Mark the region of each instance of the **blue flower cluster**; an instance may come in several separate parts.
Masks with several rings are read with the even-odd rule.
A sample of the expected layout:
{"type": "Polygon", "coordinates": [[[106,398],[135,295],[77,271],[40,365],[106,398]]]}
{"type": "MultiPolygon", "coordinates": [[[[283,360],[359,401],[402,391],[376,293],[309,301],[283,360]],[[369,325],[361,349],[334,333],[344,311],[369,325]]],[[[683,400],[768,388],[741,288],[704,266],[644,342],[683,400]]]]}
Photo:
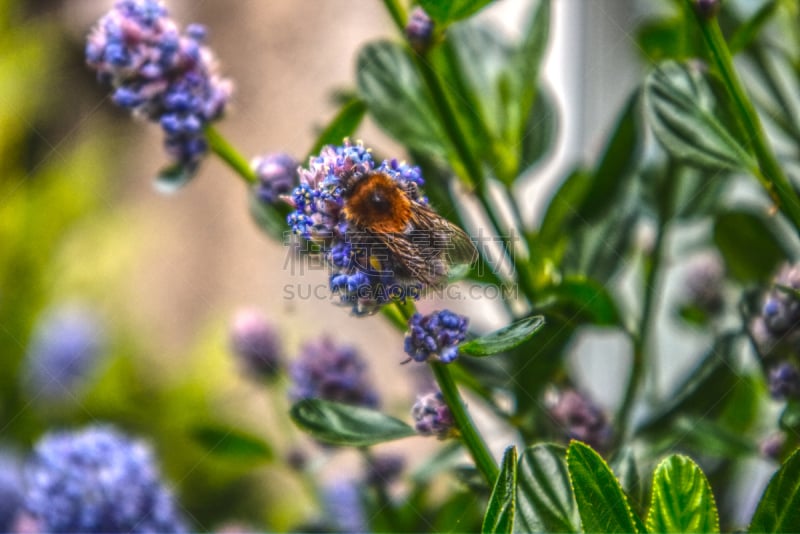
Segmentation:
{"type": "Polygon", "coordinates": [[[297,185],[297,174],[298,164],[290,155],[283,153],[276,153],[261,156],[254,158],[251,165],[258,179],[255,190],[258,199],[267,204],[275,204],[281,196],[289,194],[297,185]]]}
{"type": "Polygon", "coordinates": [[[111,11],[101,18],[89,36],[86,48],[86,59],[89,66],[97,71],[100,80],[111,84],[114,88],[113,99],[116,104],[152,121],[159,122],[166,135],[165,148],[172,159],[188,172],[194,172],[208,147],[202,128],[221,116],[232,92],[231,82],[219,76],[217,62],[211,50],[204,45],[206,34],[204,26],[192,24],[182,33],[159,0],[117,0],[111,11]]]}
{"type": "Polygon", "coordinates": [[[24,364],[23,375],[24,386],[31,398],[54,404],[73,400],[95,366],[103,349],[102,329],[98,318],[88,310],[74,305],[70,305],[50,310],[39,321],[35,327],[24,364]]]}
{"type": "Polygon", "coordinates": [[[316,398],[348,404],[376,408],[379,404],[379,396],[372,387],[366,373],[367,365],[353,346],[338,346],[328,337],[324,337],[319,340],[310,342],[303,346],[299,357],[291,366],[290,373],[293,384],[288,396],[294,401],[310,398],[316,398]]]}
{"type": "Polygon", "coordinates": [[[800,360],[800,300],[790,290],[800,290],[800,265],[784,265],[773,282],[776,286],[768,292],[765,298],[761,314],[755,318],[751,325],[751,331],[760,351],[767,374],[769,389],[775,399],[800,399],[800,371],[798,367],[800,360]]]}
{"type": "Polygon", "coordinates": [[[374,312],[382,305],[394,300],[419,299],[424,286],[417,280],[397,277],[399,270],[384,244],[348,221],[344,212],[345,182],[356,180],[373,172],[380,172],[392,178],[412,202],[427,203],[427,199],[419,196],[418,187],[424,183],[419,168],[390,159],[376,165],[370,152],[361,144],[353,144],[347,139],[342,146],[327,145],[318,156],[311,158],[307,167],[299,170],[299,184],[292,193],[290,203],[294,209],[286,219],[293,233],[320,244],[331,271],[329,282],[331,290],[339,295],[342,303],[352,306],[353,312],[360,315],[374,312]]]}
{"type": "Polygon", "coordinates": [[[416,312],[408,322],[408,330],[405,336],[405,351],[414,361],[423,362],[431,358],[446,363],[454,361],[458,355],[458,345],[465,340],[468,324],[468,318],[454,313],[448,310],[444,310],[425,315],[416,312]]]}
{"type": "Polygon", "coordinates": [[[415,428],[419,434],[426,436],[435,436],[441,440],[451,437],[455,437],[458,433],[455,425],[455,421],[451,411],[445,402],[442,393],[437,391],[419,397],[412,408],[412,417],[415,423],[415,428]]]}
{"type": "Polygon", "coordinates": [[[282,350],[277,331],[258,310],[250,309],[242,309],[235,315],[231,331],[231,342],[234,354],[238,359],[246,376],[258,379],[274,379],[282,368],[282,350]]]}
{"type": "Polygon", "coordinates": [[[151,451],[148,447],[106,427],[90,427],[80,432],[53,433],[45,436],[36,446],[26,472],[28,487],[25,499],[26,510],[36,519],[42,532],[131,533],[162,532],[177,533],[187,529],[178,514],[171,494],[163,485],[151,451]]]}

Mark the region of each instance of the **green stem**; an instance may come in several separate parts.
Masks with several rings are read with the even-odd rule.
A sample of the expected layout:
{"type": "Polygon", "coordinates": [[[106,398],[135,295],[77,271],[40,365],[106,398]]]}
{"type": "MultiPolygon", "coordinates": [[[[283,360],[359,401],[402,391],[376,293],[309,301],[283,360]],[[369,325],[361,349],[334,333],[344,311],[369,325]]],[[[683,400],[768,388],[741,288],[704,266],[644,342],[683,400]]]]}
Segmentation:
{"type": "Polygon", "coordinates": [[[470,453],[477,467],[490,487],[492,488],[499,472],[496,462],[469,415],[453,378],[447,365],[439,362],[432,362],[430,365],[446,403],[452,413],[463,442],[470,453]]]}
{"type": "Polygon", "coordinates": [[[716,18],[707,19],[695,11],[693,0],[685,0],[691,12],[694,13],[714,63],[719,71],[723,82],[734,104],[739,119],[748,138],[749,143],[758,161],[760,176],[756,176],[775,203],[793,223],[796,229],[800,229],[800,200],[782,169],[767,139],[764,128],[752,102],[746,92],[734,66],[732,56],[716,18]]]}
{"type": "Polygon", "coordinates": [[[204,131],[211,150],[216,154],[236,172],[248,185],[256,183],[257,178],[247,159],[242,155],[229,143],[225,137],[221,134],[212,126],[206,126],[204,131]]]}
{"type": "Polygon", "coordinates": [[[382,0],[395,25],[400,32],[403,33],[406,25],[407,17],[405,10],[398,0],[382,0]]]}
{"type": "Polygon", "coordinates": [[[492,227],[493,232],[501,239],[504,251],[517,275],[517,281],[529,299],[533,298],[534,286],[527,272],[521,272],[517,267],[513,252],[513,245],[509,236],[505,232],[493,206],[488,197],[487,183],[480,161],[476,158],[460,128],[455,114],[446,96],[445,92],[437,75],[432,66],[425,57],[412,52],[415,64],[433,99],[436,109],[440,115],[440,122],[444,127],[459,160],[465,169],[467,176],[462,178],[466,186],[471,188],[482,207],[492,227]]]}
{"type": "Polygon", "coordinates": [[[665,178],[658,208],[658,225],[652,255],[649,262],[645,264],[644,297],[642,311],[639,321],[637,330],[633,337],[633,355],[630,375],[626,390],[616,418],[618,431],[617,438],[620,442],[625,439],[629,423],[630,414],[642,384],[646,369],[646,355],[655,306],[658,283],[658,276],[663,258],[668,225],[673,211],[674,198],[680,178],[680,167],[670,158],[665,178]]]}
{"type": "MultiPolygon", "coordinates": [[[[494,459],[468,413],[448,366],[439,362],[431,362],[430,365],[446,403],[452,413],[462,440],[472,457],[478,469],[483,475],[489,486],[492,488],[499,471],[494,459]]],[[[401,305],[395,302],[394,305],[400,314],[407,320],[413,315],[413,306],[401,305]]]]}

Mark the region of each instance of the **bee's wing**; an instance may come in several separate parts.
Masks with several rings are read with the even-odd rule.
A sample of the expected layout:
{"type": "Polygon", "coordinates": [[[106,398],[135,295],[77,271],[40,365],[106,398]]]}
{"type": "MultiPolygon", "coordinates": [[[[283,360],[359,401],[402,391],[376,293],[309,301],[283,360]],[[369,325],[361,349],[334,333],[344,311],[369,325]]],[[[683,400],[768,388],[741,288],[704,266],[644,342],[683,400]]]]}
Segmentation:
{"type": "Polygon", "coordinates": [[[431,240],[427,246],[433,249],[442,260],[451,265],[460,264],[471,264],[478,259],[478,251],[470,238],[461,228],[442,217],[426,206],[426,207],[414,211],[415,218],[414,223],[417,231],[429,232],[431,240]]]}

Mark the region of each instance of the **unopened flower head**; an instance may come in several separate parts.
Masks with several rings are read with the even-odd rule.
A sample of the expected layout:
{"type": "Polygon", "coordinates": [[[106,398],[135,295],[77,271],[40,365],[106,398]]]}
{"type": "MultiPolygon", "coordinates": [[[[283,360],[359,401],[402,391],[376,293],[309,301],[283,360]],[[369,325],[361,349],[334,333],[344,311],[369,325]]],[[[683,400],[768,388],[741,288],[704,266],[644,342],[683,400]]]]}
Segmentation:
{"type": "Polygon", "coordinates": [[[719,11],[720,7],[720,0],[694,0],[694,5],[695,9],[700,16],[704,18],[709,19],[717,15],[719,11]]]}
{"type": "Polygon", "coordinates": [[[784,450],[786,443],[786,434],[783,432],[778,432],[768,436],[759,442],[759,452],[763,457],[775,460],[779,460],[784,450]]]}
{"type": "Polygon", "coordinates": [[[182,33],[159,0],[118,0],[107,14],[101,18],[89,36],[86,48],[86,59],[89,66],[97,71],[100,80],[111,84],[114,88],[113,99],[116,104],[161,125],[166,135],[165,147],[174,162],[193,173],[208,148],[202,128],[221,116],[232,92],[232,83],[220,77],[217,62],[211,50],[203,44],[207,34],[203,26],[195,24],[188,26],[182,33]]]}
{"type": "Polygon", "coordinates": [[[800,300],[789,290],[800,290],[800,265],[783,265],[774,281],[775,286],[766,295],[764,299],[761,314],[754,319],[750,329],[762,355],[771,359],[780,359],[784,357],[796,355],[800,346],[800,300]]]}
{"type": "Polygon", "coordinates": [[[720,312],[724,303],[723,297],[724,267],[722,259],[717,253],[706,253],[695,258],[690,263],[685,280],[686,297],[690,304],[710,315],[716,314],[720,312]]]}
{"type": "Polygon", "coordinates": [[[259,200],[267,204],[275,204],[281,196],[289,194],[297,185],[297,172],[298,164],[290,155],[283,153],[275,153],[257,157],[251,162],[251,166],[254,170],[258,180],[255,191],[259,200]]]}
{"type": "Polygon", "coordinates": [[[768,377],[768,384],[770,393],[773,398],[781,400],[788,399],[796,399],[800,398],[800,372],[797,367],[792,363],[784,361],[769,370],[768,377]]]}
{"type": "Polygon", "coordinates": [[[48,310],[35,327],[24,364],[23,375],[24,385],[32,399],[50,403],[68,402],[75,399],[93,371],[103,350],[103,334],[99,319],[87,309],[72,304],[48,310]]]}
{"type": "Polygon", "coordinates": [[[382,305],[395,300],[418,299],[424,287],[447,278],[447,260],[433,248],[430,254],[422,254],[421,240],[433,241],[437,237],[446,247],[447,231],[464,234],[455,227],[447,227],[435,235],[429,230],[416,228],[411,220],[416,218],[438,222],[439,218],[427,205],[427,200],[418,193],[423,181],[419,168],[387,159],[378,165],[365,147],[345,140],[342,146],[325,146],[319,155],[310,159],[308,166],[299,170],[299,186],[295,188],[289,200],[294,209],[286,219],[293,233],[320,244],[331,271],[330,289],[339,295],[343,304],[350,305],[356,314],[372,313],[382,305]],[[422,210],[424,217],[415,217],[422,210]]]}
{"type": "Polygon", "coordinates": [[[418,433],[425,436],[435,436],[439,439],[445,439],[456,436],[458,434],[452,413],[445,402],[441,392],[436,392],[419,396],[412,409],[412,417],[415,423],[415,427],[418,433]]]}
{"type": "Polygon", "coordinates": [[[245,374],[254,378],[269,379],[274,379],[282,367],[282,349],[278,334],[275,328],[260,311],[253,309],[242,309],[235,315],[231,330],[231,342],[233,350],[245,372],[245,374]]]}
{"type": "Polygon", "coordinates": [[[405,467],[405,459],[403,456],[394,454],[382,454],[371,457],[367,468],[366,477],[366,482],[371,485],[380,486],[385,486],[390,484],[399,478],[405,467]]]}
{"type": "Polygon", "coordinates": [[[408,328],[404,341],[406,353],[415,361],[422,362],[432,358],[447,364],[453,361],[458,357],[458,345],[466,339],[468,318],[454,313],[448,310],[444,310],[425,315],[416,312],[409,321],[408,328]]]}
{"type": "Polygon", "coordinates": [[[565,440],[575,439],[586,443],[598,450],[602,451],[606,449],[611,442],[612,434],[612,429],[604,413],[587,397],[572,389],[560,391],[552,391],[548,393],[547,403],[551,417],[563,433],[565,440]]]}
{"type": "Polygon", "coordinates": [[[405,29],[406,36],[412,49],[419,53],[423,53],[430,47],[432,39],[434,26],[434,22],[423,8],[417,6],[412,11],[405,29]]]}
{"type": "Polygon", "coordinates": [[[145,533],[150,532],[186,532],[185,524],[178,515],[172,495],[163,485],[150,448],[108,427],[96,426],[75,432],[52,433],[43,437],[36,446],[26,471],[27,489],[25,502],[26,508],[40,524],[43,532],[145,533]]]}
{"type": "Polygon", "coordinates": [[[354,347],[346,345],[337,345],[328,336],[308,343],[301,349],[299,357],[291,366],[290,373],[293,383],[289,393],[290,397],[293,401],[310,398],[314,398],[374,408],[379,404],[378,394],[373,388],[367,374],[367,365],[354,347]]]}

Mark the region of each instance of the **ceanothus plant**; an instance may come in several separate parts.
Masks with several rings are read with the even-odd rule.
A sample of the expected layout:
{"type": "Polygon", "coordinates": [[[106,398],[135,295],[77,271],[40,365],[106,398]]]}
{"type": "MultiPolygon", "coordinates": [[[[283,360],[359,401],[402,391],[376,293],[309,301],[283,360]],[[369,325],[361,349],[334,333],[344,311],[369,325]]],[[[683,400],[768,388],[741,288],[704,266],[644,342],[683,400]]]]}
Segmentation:
{"type": "MultiPolygon", "coordinates": [[[[330,291],[364,324],[385,319],[400,330],[396,342],[409,356],[397,372],[428,368],[437,385],[421,393],[411,413],[415,427],[380,410],[363,353],[330,339],[308,340],[295,364],[282,366],[277,334],[255,313],[236,319],[232,342],[244,369],[275,389],[288,378],[292,420],[333,456],[344,447],[358,447],[368,467],[377,465],[371,446],[416,435],[437,436],[447,453],[465,450],[471,464],[456,471],[469,489],[435,504],[425,499],[436,475],[454,470],[447,454],[435,455],[399,493],[387,490],[402,474],[325,485],[349,510],[327,501],[328,524],[341,531],[626,532],[710,532],[748,527],[752,533],[800,531],[800,329],[800,284],[797,267],[800,202],[796,173],[800,127],[797,121],[800,51],[794,3],[765,0],[754,10],[719,0],[664,1],[639,28],[636,42],[648,63],[647,74],[625,104],[596,163],[581,163],[565,176],[535,227],[527,224],[515,187],[552,151],[559,112],[539,72],[548,41],[553,1],[533,0],[519,40],[509,39],[476,15],[490,0],[383,2],[397,29],[395,38],[366,44],[357,57],[355,88],[307,155],[267,152],[248,163],[217,129],[232,91],[211,50],[205,27],[175,23],[161,0],[118,0],[89,34],[85,58],[118,105],[162,126],[169,161],[158,182],[172,190],[189,182],[206,156],[218,155],[247,186],[256,223],[274,239],[292,233],[300,253],[317,256],[328,268],[330,291]],[[628,362],[616,404],[597,405],[570,359],[583,335],[601,328],[625,338],[628,362]],[[483,310],[417,312],[417,302],[455,282],[517,289],[501,302],[509,324],[489,334],[470,327],[483,310]],[[654,374],[676,345],[667,341],[677,324],[703,338],[707,353],[665,391],[654,374]],[[752,479],[747,462],[761,451],[782,463],[757,504],[737,502],[752,479]],[[356,141],[359,125],[367,115],[406,151],[379,158],[369,142],[356,141]],[[507,448],[499,462],[472,416],[480,411],[506,430],[507,448]],[[674,266],[688,265],[679,300],[671,297],[665,283],[674,266]],[[479,229],[502,246],[486,247],[464,229],[479,229]],[[475,210],[455,210],[468,195],[475,210]],[[690,262],[698,249],[713,261],[690,262]]],[[[241,446],[260,447],[256,438],[237,433],[241,446]]],[[[313,485],[303,461],[292,462],[313,485]]]]}

